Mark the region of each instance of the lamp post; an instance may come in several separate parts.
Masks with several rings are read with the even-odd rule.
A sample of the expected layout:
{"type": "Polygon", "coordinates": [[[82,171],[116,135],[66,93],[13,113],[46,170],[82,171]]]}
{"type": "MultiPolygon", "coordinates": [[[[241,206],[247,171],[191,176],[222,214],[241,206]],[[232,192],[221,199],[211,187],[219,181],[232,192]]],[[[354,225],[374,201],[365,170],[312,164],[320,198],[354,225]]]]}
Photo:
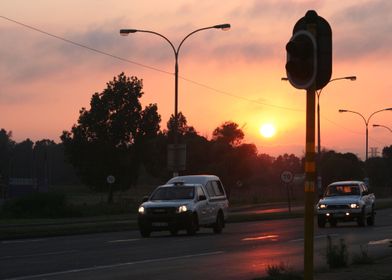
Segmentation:
{"type": "Polygon", "coordinates": [[[220,29],[225,31],[230,29],[231,25],[229,24],[221,24],[202,28],[193,31],[184,37],[176,49],[174,45],[168,38],[161,34],[157,32],[148,30],[130,29],[120,29],[120,35],[126,36],[132,33],[141,32],[153,34],[158,36],[162,38],[169,43],[173,51],[175,59],[175,90],[174,111],[174,126],[173,130],[174,138],[174,167],[173,176],[178,176],[179,172],[178,155],[178,75],[179,69],[178,64],[178,60],[180,49],[186,39],[192,35],[196,33],[204,30],[213,29],[220,29]]]}
{"type": "Polygon", "coordinates": [[[373,127],[382,127],[388,130],[392,133],[392,129],[386,126],[377,124],[373,124],[373,127]]]}
{"type": "MultiPolygon", "coordinates": [[[[320,168],[321,158],[321,142],[320,121],[320,104],[319,102],[322,91],[325,87],[324,85],[324,87],[317,91],[316,90],[317,100],[317,140],[318,142],[317,147],[318,145],[317,154],[317,164],[316,168],[317,174],[317,189],[319,193],[319,196],[321,193],[322,185],[321,166],[320,168]]],[[[356,76],[345,76],[347,77],[343,77],[335,78],[330,80],[327,85],[332,82],[334,81],[341,80],[347,80],[354,81],[357,79],[356,76]]]]}
{"type": "Polygon", "coordinates": [[[343,113],[347,112],[356,114],[360,116],[363,120],[365,124],[366,128],[366,144],[365,157],[365,161],[369,160],[368,159],[368,125],[371,118],[371,117],[377,113],[384,111],[392,111],[392,107],[390,108],[385,108],[374,112],[366,119],[363,115],[358,112],[344,109],[339,109],[340,114],[341,113],[343,113]]]}

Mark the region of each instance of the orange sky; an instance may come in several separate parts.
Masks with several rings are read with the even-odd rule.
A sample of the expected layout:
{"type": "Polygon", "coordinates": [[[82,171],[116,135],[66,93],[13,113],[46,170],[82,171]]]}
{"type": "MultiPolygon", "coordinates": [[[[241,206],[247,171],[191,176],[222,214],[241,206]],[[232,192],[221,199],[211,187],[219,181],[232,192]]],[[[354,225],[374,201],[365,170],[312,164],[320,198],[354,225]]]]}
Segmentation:
{"type": "MultiPolygon", "coordinates": [[[[346,109],[359,112],[367,118],[372,112],[392,106],[390,69],[392,37],[392,1],[371,0],[365,1],[302,1],[287,0],[241,1],[228,0],[224,2],[201,0],[132,1],[84,0],[38,0],[34,1],[2,0],[0,4],[0,32],[2,40],[0,47],[0,127],[13,132],[14,140],[21,141],[27,138],[34,140],[49,138],[58,142],[61,131],[70,129],[77,120],[79,108],[88,107],[91,95],[104,89],[108,81],[122,72],[144,80],[143,104],[157,103],[162,119],[161,127],[166,127],[167,120],[174,109],[174,74],[174,55],[169,45],[160,37],[140,32],[126,37],[119,36],[119,28],[133,28],[157,31],[166,36],[177,46],[184,36],[196,29],[222,23],[231,23],[231,31],[207,30],[190,36],[182,47],[179,58],[180,76],[186,78],[179,81],[179,108],[200,134],[210,137],[214,129],[226,121],[236,121],[244,130],[247,142],[256,144],[260,152],[275,156],[286,152],[302,155],[305,143],[305,93],[280,80],[285,74],[286,44],[291,36],[294,24],[311,8],[330,23],[333,31],[333,78],[356,74],[358,79],[354,82],[344,80],[332,82],[324,88],[321,98],[321,146],[341,152],[353,152],[364,158],[365,146],[365,124],[359,116],[349,113],[339,114],[337,109],[346,109]],[[4,17],[78,43],[143,65],[126,62],[73,45],[12,22],[4,17]],[[260,136],[259,127],[266,122],[274,124],[277,131],[275,136],[267,139],[260,136]],[[147,68],[152,67],[163,72],[147,68]]],[[[378,147],[380,152],[384,146],[392,144],[392,135],[387,129],[371,127],[375,122],[392,128],[392,112],[381,112],[372,117],[369,128],[369,147],[378,147]]]]}

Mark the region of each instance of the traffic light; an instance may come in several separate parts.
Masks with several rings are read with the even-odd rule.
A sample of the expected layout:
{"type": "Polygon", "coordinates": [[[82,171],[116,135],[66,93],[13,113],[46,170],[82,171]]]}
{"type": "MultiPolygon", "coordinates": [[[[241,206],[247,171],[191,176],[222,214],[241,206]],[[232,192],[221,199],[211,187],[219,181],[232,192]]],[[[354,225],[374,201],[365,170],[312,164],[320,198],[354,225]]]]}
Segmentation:
{"type": "Polygon", "coordinates": [[[308,10],[304,17],[300,18],[295,25],[293,29],[293,33],[294,35],[302,31],[308,31],[311,29],[313,30],[312,35],[315,40],[317,48],[317,55],[316,53],[317,61],[317,71],[315,81],[315,89],[317,90],[322,88],[328,84],[330,80],[332,73],[332,30],[329,24],[325,19],[320,16],[313,10],[308,10]]]}
{"type": "Polygon", "coordinates": [[[307,89],[311,87],[315,81],[317,73],[317,46],[316,41],[313,35],[309,31],[301,30],[294,33],[290,40],[286,46],[287,55],[286,70],[287,76],[291,84],[295,87],[299,89],[307,89]]]}

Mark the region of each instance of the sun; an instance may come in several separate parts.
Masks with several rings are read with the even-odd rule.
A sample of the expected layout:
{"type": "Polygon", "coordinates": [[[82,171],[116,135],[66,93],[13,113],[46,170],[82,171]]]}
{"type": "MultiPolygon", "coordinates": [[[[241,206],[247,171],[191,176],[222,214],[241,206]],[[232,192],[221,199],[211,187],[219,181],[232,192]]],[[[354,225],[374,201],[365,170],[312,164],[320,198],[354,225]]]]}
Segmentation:
{"type": "Polygon", "coordinates": [[[275,135],[276,131],[275,126],[269,123],[266,123],[261,126],[259,131],[262,136],[266,138],[270,138],[275,135]]]}

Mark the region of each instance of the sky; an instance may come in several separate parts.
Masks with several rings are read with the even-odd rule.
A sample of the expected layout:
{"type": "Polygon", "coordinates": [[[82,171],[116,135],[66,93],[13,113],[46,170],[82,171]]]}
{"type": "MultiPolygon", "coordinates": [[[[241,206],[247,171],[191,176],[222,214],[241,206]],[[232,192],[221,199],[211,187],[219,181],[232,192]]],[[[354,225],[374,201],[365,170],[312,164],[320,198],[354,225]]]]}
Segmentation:
{"type": "MultiPolygon", "coordinates": [[[[333,36],[333,78],[356,75],[357,81],[342,80],[332,81],[324,88],[320,97],[321,119],[321,147],[343,153],[350,152],[364,159],[365,147],[365,122],[359,115],[351,113],[338,113],[339,108],[359,112],[366,119],[375,111],[392,107],[390,68],[392,57],[392,0],[332,0],[324,1],[290,0],[228,0],[224,1],[194,0],[148,0],[144,1],[102,0],[0,0],[0,127],[12,132],[14,141],[51,139],[59,143],[62,130],[69,130],[77,121],[81,107],[89,109],[91,96],[96,92],[102,92],[109,81],[122,72],[143,80],[142,105],[156,103],[162,118],[161,128],[166,128],[167,120],[174,111],[174,54],[169,44],[157,35],[137,32],[126,37],[119,35],[119,29],[130,28],[154,31],[164,35],[176,46],[191,32],[197,29],[230,22],[232,28],[227,31],[211,29],[196,33],[186,39],[179,52],[179,109],[198,133],[210,139],[214,129],[228,121],[236,122],[245,132],[244,142],[256,144],[258,152],[276,156],[284,153],[305,154],[306,91],[296,89],[280,78],[285,77],[286,45],[292,35],[294,24],[309,10],[314,10],[331,24],[333,36]],[[261,125],[271,123],[276,129],[275,135],[269,138],[262,137],[259,132],[261,125]]],[[[383,147],[392,145],[392,134],[387,128],[371,126],[376,123],[392,128],[392,110],[374,114],[369,120],[369,147],[377,147],[380,154],[383,147]]]]}

